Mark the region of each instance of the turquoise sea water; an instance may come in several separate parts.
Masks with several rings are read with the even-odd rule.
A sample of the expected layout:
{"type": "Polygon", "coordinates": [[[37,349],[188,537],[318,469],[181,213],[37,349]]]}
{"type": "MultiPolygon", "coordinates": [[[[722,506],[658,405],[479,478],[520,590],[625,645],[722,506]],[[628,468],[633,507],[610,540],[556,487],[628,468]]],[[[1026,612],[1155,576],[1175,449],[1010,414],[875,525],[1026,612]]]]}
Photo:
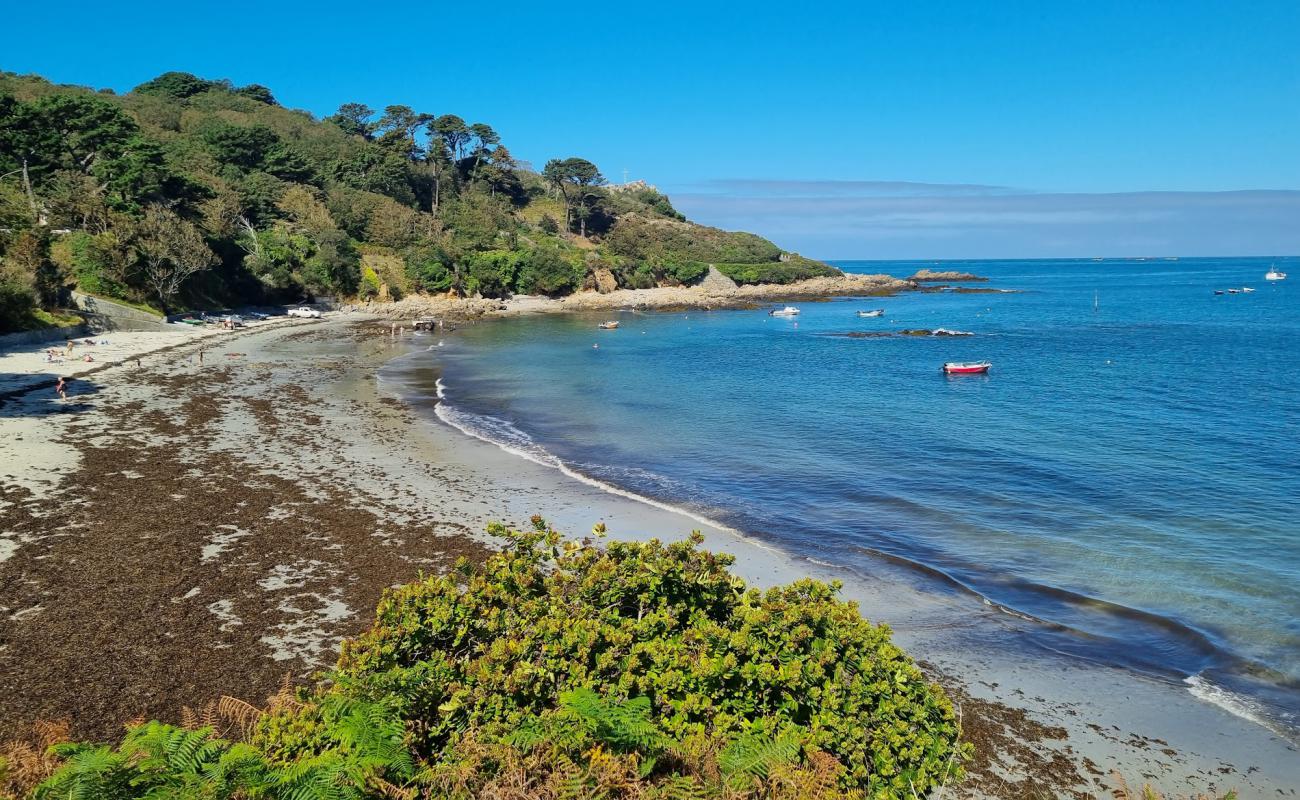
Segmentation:
{"type": "MultiPolygon", "coordinates": [[[[1016,293],[911,293],[891,298],[801,302],[797,319],[772,318],[764,310],[559,316],[506,320],[457,331],[420,358],[402,360],[400,369],[437,372],[444,419],[517,452],[692,511],[824,563],[911,569],[918,583],[1042,620],[1042,641],[1055,650],[1180,681],[1203,693],[1227,691],[1240,711],[1296,732],[1300,698],[1300,259],[1278,259],[1290,281],[1264,282],[1270,260],[1220,258],[1170,260],[984,261],[941,265],[991,277],[987,286],[1016,293]],[[989,376],[943,377],[942,361],[991,359],[989,376]],[[975,333],[962,338],[842,336],[938,327],[975,333]],[[609,315],[622,320],[618,331],[598,331],[595,324],[609,315]],[[883,318],[859,319],[856,309],[886,308],[883,318]],[[1254,293],[1214,296],[1211,290],[1243,286],[1254,293]]],[[[839,262],[846,271],[912,274],[922,263],[839,262]]]]}

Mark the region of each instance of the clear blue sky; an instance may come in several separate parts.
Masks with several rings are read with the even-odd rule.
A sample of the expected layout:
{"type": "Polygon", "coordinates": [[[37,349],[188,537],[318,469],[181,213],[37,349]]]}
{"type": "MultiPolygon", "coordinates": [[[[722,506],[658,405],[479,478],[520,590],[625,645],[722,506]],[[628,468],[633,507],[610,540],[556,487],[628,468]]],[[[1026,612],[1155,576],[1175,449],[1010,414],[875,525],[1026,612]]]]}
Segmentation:
{"type": "Polygon", "coordinates": [[[1237,2],[1015,2],[710,3],[567,4],[539,3],[343,3],[326,0],[310,3],[102,3],[21,4],[7,8],[0,69],[123,91],[167,69],[268,85],[283,104],[327,115],[343,102],[398,103],[493,124],[516,155],[540,164],[550,157],[580,155],[595,161],[610,179],[643,178],[663,188],[695,220],[764,232],[787,246],[818,257],[926,257],[1300,252],[1300,0],[1237,2]],[[1216,195],[1239,190],[1275,190],[1258,194],[1216,195]]]}

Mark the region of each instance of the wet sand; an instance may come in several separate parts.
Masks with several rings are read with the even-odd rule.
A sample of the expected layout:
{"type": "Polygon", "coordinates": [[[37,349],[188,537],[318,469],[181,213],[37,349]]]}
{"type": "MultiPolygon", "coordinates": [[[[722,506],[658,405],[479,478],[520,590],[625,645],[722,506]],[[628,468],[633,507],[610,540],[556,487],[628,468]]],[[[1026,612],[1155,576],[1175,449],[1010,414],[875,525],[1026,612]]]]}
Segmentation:
{"type": "Polygon", "coordinates": [[[133,716],[177,719],[183,706],[197,707],[225,693],[257,700],[275,690],[285,674],[302,681],[332,664],[340,640],[367,627],[382,589],[449,566],[457,558],[483,559],[493,545],[482,532],[490,519],[520,524],[540,512],[562,529],[580,534],[601,520],[616,538],[680,537],[702,527],[710,547],[738,555],[737,571],[759,585],[805,576],[841,578],[868,618],[892,623],[898,639],[961,699],[965,728],[981,753],[961,794],[1091,796],[1108,792],[1108,771],[1118,767],[1132,784],[1151,780],[1173,793],[1237,787],[1244,797],[1294,795],[1300,783],[1300,758],[1293,746],[1258,726],[1195,699],[1181,686],[1087,665],[1046,651],[1034,653],[1026,622],[956,597],[923,590],[902,574],[855,575],[785,553],[667,509],[621,497],[463,434],[436,420],[431,406],[398,401],[403,388],[377,379],[382,365],[432,340],[385,336],[388,323],[360,324],[337,318],[285,329],[239,332],[210,343],[202,367],[186,345],[94,373],[64,402],[43,390],[7,399],[0,407],[0,728],[15,732],[37,719],[71,719],[76,737],[111,737],[133,716]]]}

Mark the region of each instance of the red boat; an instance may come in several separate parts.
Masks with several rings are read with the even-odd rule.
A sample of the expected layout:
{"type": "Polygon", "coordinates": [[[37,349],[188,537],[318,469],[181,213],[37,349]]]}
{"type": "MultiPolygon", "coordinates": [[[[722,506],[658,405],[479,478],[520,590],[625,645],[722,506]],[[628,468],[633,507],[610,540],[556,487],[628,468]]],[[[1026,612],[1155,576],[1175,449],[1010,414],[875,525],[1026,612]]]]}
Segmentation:
{"type": "Polygon", "coordinates": [[[984,361],[982,362],[948,362],[943,365],[942,370],[945,374],[983,374],[987,373],[991,366],[990,362],[984,361]]]}

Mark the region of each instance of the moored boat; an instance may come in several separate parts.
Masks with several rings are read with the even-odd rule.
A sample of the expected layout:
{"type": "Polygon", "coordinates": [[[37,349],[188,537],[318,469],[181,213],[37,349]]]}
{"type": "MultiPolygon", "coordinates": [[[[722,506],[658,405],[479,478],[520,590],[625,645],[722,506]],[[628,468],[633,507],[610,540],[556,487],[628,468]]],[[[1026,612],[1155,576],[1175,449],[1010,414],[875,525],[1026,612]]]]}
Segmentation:
{"type": "Polygon", "coordinates": [[[991,362],[985,361],[979,362],[947,362],[943,365],[942,370],[945,374],[983,374],[987,373],[991,366],[991,362]]]}
{"type": "Polygon", "coordinates": [[[801,312],[797,307],[789,306],[785,306],[784,308],[771,310],[769,313],[770,316],[791,317],[799,315],[801,312]]]}
{"type": "Polygon", "coordinates": [[[1227,290],[1228,294],[1238,294],[1240,290],[1236,288],[1230,288],[1227,290]]]}
{"type": "Polygon", "coordinates": [[[1271,266],[1269,272],[1266,272],[1265,279],[1269,281],[1274,281],[1285,280],[1287,276],[1285,272],[1278,271],[1275,266],[1271,266]]]}
{"type": "Polygon", "coordinates": [[[610,330],[618,328],[620,324],[619,321],[608,321],[606,322],[602,322],[597,326],[601,329],[610,330]]]}
{"type": "Polygon", "coordinates": [[[1246,293],[1250,293],[1255,291],[1255,289],[1251,287],[1242,287],[1240,292],[1246,293]]]}
{"type": "Polygon", "coordinates": [[[876,309],[867,311],[860,310],[856,312],[858,317],[868,318],[884,316],[884,309],[876,309]]]}

